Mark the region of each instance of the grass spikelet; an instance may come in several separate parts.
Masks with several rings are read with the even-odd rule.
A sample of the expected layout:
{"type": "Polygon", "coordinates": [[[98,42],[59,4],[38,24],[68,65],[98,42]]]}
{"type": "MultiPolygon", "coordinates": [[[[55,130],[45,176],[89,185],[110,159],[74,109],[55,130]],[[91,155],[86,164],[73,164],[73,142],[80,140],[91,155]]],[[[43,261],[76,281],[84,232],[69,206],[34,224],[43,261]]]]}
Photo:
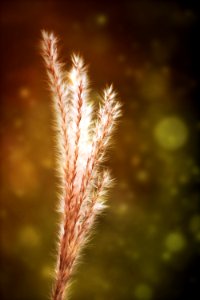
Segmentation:
{"type": "Polygon", "coordinates": [[[121,105],[116,99],[116,94],[112,86],[107,87],[103,92],[102,99],[95,122],[93,121],[93,112],[91,104],[89,101],[89,84],[87,70],[81,55],[72,54],[72,68],[68,73],[63,71],[63,65],[60,63],[58,53],[58,41],[54,34],[42,30],[42,39],[41,43],[42,53],[46,68],[48,77],[48,83],[52,94],[54,111],[58,135],[57,139],[58,145],[58,168],[61,185],[61,189],[59,210],[61,214],[57,260],[55,275],[55,279],[51,299],[58,300],[69,299],[69,288],[74,268],[77,263],[81,250],[85,244],[90,234],[97,216],[105,209],[105,195],[112,181],[110,177],[109,171],[102,168],[102,163],[116,125],[117,120],[121,114],[121,105]]]}

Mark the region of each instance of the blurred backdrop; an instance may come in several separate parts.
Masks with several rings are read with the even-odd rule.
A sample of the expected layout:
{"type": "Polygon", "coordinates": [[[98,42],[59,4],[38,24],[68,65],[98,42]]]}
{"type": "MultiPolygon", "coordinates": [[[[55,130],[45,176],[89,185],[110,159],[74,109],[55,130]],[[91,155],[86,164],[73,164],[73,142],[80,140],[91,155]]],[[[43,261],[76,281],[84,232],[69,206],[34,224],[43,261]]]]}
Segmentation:
{"type": "Polygon", "coordinates": [[[118,300],[155,300],[200,299],[200,264],[198,259],[200,252],[200,228],[199,193],[200,170],[198,158],[198,138],[200,130],[200,119],[197,105],[199,100],[197,95],[199,51],[197,45],[198,36],[197,27],[197,1],[55,1],[42,1],[1,1],[1,149],[0,153],[1,165],[1,208],[0,212],[1,228],[1,271],[0,278],[1,300],[37,300],[48,299],[51,289],[52,278],[51,274],[54,269],[58,216],[55,210],[57,202],[57,180],[55,174],[55,143],[52,125],[51,97],[47,89],[46,74],[40,54],[39,43],[41,36],[40,29],[52,30],[60,37],[61,53],[69,69],[71,51],[80,51],[89,67],[89,74],[91,79],[92,99],[97,102],[97,96],[106,83],[113,83],[123,104],[123,116],[115,136],[113,148],[109,152],[108,164],[117,183],[110,193],[108,202],[109,206],[104,215],[100,218],[91,242],[85,251],[75,276],[71,299],[118,300]]]}

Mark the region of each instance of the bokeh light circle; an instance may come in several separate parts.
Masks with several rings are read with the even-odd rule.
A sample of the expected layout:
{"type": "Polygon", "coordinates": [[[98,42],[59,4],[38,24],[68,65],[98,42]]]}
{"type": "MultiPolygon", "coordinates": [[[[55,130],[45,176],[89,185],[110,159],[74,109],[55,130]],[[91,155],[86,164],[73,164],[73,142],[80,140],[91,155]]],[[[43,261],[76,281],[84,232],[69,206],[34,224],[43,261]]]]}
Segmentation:
{"type": "Polygon", "coordinates": [[[172,232],[168,235],[167,236],[165,242],[166,248],[171,252],[178,252],[184,249],[186,245],[186,241],[184,236],[180,233],[176,232],[172,232]]]}
{"type": "Polygon", "coordinates": [[[29,225],[27,225],[20,230],[19,235],[19,241],[21,246],[30,247],[30,248],[35,247],[37,247],[40,243],[40,236],[38,231],[33,226],[29,225]]]}
{"type": "Polygon", "coordinates": [[[156,140],[160,146],[167,150],[175,150],[182,147],[186,142],[188,137],[188,130],[184,122],[179,118],[174,116],[175,117],[167,117],[161,120],[156,126],[154,131],[154,135],[156,140]]]}
{"type": "Polygon", "coordinates": [[[136,286],[135,292],[135,296],[137,300],[151,300],[152,298],[153,293],[152,289],[149,285],[145,284],[138,284],[140,285],[136,286]]]}

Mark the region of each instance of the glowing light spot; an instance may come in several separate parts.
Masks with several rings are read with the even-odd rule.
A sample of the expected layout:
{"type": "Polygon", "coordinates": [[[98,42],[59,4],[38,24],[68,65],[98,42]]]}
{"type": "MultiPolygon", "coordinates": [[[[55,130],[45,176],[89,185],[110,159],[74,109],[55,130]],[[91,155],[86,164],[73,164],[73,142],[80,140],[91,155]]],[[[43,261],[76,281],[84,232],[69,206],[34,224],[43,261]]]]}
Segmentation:
{"type": "Polygon", "coordinates": [[[197,236],[195,236],[197,241],[200,242],[200,231],[195,235],[197,236]]]}
{"type": "Polygon", "coordinates": [[[154,101],[159,100],[160,102],[160,99],[166,98],[166,95],[168,95],[168,75],[163,72],[158,70],[152,71],[152,70],[148,72],[145,77],[145,80],[142,81],[141,92],[142,97],[150,101],[154,101]]]}
{"type": "Polygon", "coordinates": [[[150,224],[148,227],[148,236],[151,237],[155,236],[158,230],[157,226],[153,224],[150,224]]]}
{"type": "Polygon", "coordinates": [[[151,300],[153,295],[153,293],[152,289],[149,285],[145,284],[141,284],[137,286],[135,290],[135,295],[136,299],[141,300],[151,300]]]}
{"type": "Polygon", "coordinates": [[[178,252],[184,249],[186,245],[186,241],[184,236],[180,233],[176,232],[172,232],[167,236],[165,241],[165,245],[168,250],[168,251],[173,252],[178,252]]]}
{"type": "Polygon", "coordinates": [[[119,205],[118,208],[118,212],[117,210],[118,214],[123,215],[126,213],[127,213],[128,209],[128,206],[125,204],[123,203],[119,205]]]}
{"type": "Polygon", "coordinates": [[[200,171],[198,167],[199,166],[195,166],[192,168],[192,172],[194,176],[195,175],[199,176],[200,175],[200,171]]]}
{"type": "Polygon", "coordinates": [[[98,278],[97,281],[98,285],[104,290],[109,290],[110,288],[110,283],[109,285],[108,281],[101,279],[103,278],[98,278]]]}
{"type": "Polygon", "coordinates": [[[161,257],[163,261],[167,261],[165,262],[170,261],[171,257],[171,256],[170,252],[164,252],[161,257]]]}
{"type": "Polygon", "coordinates": [[[132,77],[134,72],[133,73],[133,69],[129,67],[127,67],[124,72],[125,76],[128,77],[132,77]]]}
{"type": "Polygon", "coordinates": [[[28,98],[30,95],[30,90],[28,88],[24,87],[22,87],[19,91],[19,96],[24,99],[28,98]]]}
{"type": "Polygon", "coordinates": [[[189,224],[189,228],[190,230],[195,236],[197,240],[200,240],[200,215],[194,215],[191,219],[189,224]]]}
{"type": "Polygon", "coordinates": [[[133,200],[135,197],[135,196],[132,192],[128,192],[127,197],[127,199],[133,200]]]}
{"type": "Polygon", "coordinates": [[[14,192],[16,196],[20,198],[24,197],[24,196],[26,193],[26,191],[20,188],[16,187],[15,186],[14,192]]]}
{"type": "Polygon", "coordinates": [[[196,231],[200,230],[200,215],[196,215],[194,216],[193,216],[190,222],[190,228],[192,232],[196,232],[196,231]]]}
{"type": "Polygon", "coordinates": [[[153,261],[148,260],[144,259],[144,255],[143,258],[141,255],[141,259],[139,263],[141,270],[141,275],[142,277],[140,278],[147,278],[152,279],[156,282],[159,277],[159,274],[157,266],[153,262],[153,261]]]}
{"type": "Polygon", "coordinates": [[[138,166],[140,164],[141,160],[142,159],[138,156],[136,155],[132,157],[131,160],[131,164],[134,166],[138,166]]]}
{"type": "Polygon", "coordinates": [[[9,158],[9,162],[12,167],[12,171],[7,174],[8,179],[7,177],[10,187],[17,196],[21,197],[32,190],[34,190],[38,185],[38,180],[37,171],[34,164],[30,160],[26,158],[26,154],[22,152],[18,151],[18,149],[15,149],[17,150],[13,152],[9,158]]]}
{"type": "Polygon", "coordinates": [[[77,31],[79,31],[81,28],[80,23],[76,22],[75,21],[72,25],[74,30],[77,31]]]}
{"type": "Polygon", "coordinates": [[[95,51],[99,54],[101,54],[105,52],[110,46],[110,41],[107,36],[103,35],[99,35],[95,37],[94,37],[92,41],[92,45],[90,46],[92,46],[94,51],[95,51]]]}
{"type": "Polygon", "coordinates": [[[148,151],[149,147],[146,143],[141,143],[140,148],[141,152],[145,153],[146,152],[148,151]]]}
{"type": "Polygon", "coordinates": [[[42,268],[40,273],[42,278],[47,279],[47,280],[52,278],[54,273],[52,268],[48,265],[44,265],[42,268]]]}
{"type": "Polygon", "coordinates": [[[130,134],[126,134],[124,137],[124,141],[127,143],[131,143],[133,139],[132,135],[130,134]]]}
{"type": "Polygon", "coordinates": [[[138,181],[142,182],[146,182],[148,180],[149,176],[147,172],[145,171],[147,170],[140,170],[137,174],[136,176],[138,181]]]}
{"type": "Polygon", "coordinates": [[[125,62],[126,58],[123,54],[120,54],[120,56],[119,54],[117,58],[120,63],[121,63],[125,62]]]}
{"type": "Polygon", "coordinates": [[[187,175],[184,174],[179,177],[179,182],[182,184],[184,184],[188,183],[189,179],[187,175]]]}
{"type": "Polygon", "coordinates": [[[123,247],[125,243],[124,239],[120,238],[117,240],[118,245],[122,247],[122,245],[123,247]]]}
{"type": "Polygon", "coordinates": [[[27,226],[23,228],[22,228],[20,232],[19,233],[19,241],[20,245],[24,246],[29,248],[36,247],[40,244],[40,236],[37,230],[32,226],[27,226]]]}
{"type": "Polygon", "coordinates": [[[120,189],[126,190],[128,188],[127,183],[127,182],[122,180],[119,184],[120,189]]]}
{"type": "Polygon", "coordinates": [[[51,169],[53,165],[53,161],[52,160],[48,158],[44,158],[41,162],[41,164],[44,168],[49,169],[51,169]]]}
{"type": "Polygon", "coordinates": [[[176,117],[167,117],[169,118],[165,118],[159,122],[155,128],[154,133],[155,137],[157,141],[160,146],[167,150],[171,150],[172,151],[182,147],[186,142],[188,137],[188,130],[186,126],[183,121],[176,117]]]}
{"type": "Polygon", "coordinates": [[[177,188],[178,187],[173,186],[175,187],[171,187],[170,191],[170,195],[173,196],[174,196],[178,195],[178,191],[179,192],[177,188]]]}
{"type": "Polygon", "coordinates": [[[23,123],[22,119],[18,118],[14,120],[14,127],[16,128],[20,128],[21,127],[23,123]]]}
{"type": "Polygon", "coordinates": [[[0,219],[4,219],[7,218],[7,211],[3,209],[1,210],[0,211],[0,219]]]}
{"type": "Polygon", "coordinates": [[[98,14],[100,15],[97,15],[96,19],[96,23],[101,26],[103,26],[107,24],[108,20],[107,16],[102,14],[98,14]]]}
{"type": "Polygon", "coordinates": [[[132,252],[131,258],[134,260],[138,260],[140,258],[140,254],[136,251],[132,252]]]}

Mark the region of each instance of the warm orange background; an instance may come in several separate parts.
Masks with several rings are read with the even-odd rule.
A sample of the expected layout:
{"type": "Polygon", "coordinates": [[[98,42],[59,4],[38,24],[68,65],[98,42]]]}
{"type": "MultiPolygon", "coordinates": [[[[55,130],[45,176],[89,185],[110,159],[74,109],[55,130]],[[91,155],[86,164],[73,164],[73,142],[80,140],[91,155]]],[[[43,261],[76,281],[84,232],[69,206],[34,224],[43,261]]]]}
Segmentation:
{"type": "Polygon", "coordinates": [[[197,145],[200,127],[197,105],[197,67],[199,59],[199,53],[197,49],[197,8],[194,1],[142,1],[135,1],[16,1],[1,1],[1,176],[1,208],[0,212],[1,226],[1,299],[39,300],[48,298],[52,282],[51,273],[54,267],[58,216],[55,211],[57,200],[57,181],[54,170],[55,154],[55,143],[52,125],[51,97],[47,89],[45,69],[40,54],[39,45],[41,29],[52,30],[60,36],[61,52],[68,68],[70,64],[70,54],[74,51],[81,52],[89,66],[92,92],[91,96],[96,102],[96,92],[100,92],[106,83],[113,82],[123,103],[123,114],[107,164],[109,165],[117,184],[112,190],[108,201],[109,207],[99,221],[95,235],[82,258],[82,262],[77,271],[72,291],[72,299],[111,300],[159,300],[198,299],[200,281],[198,260],[200,239],[199,184],[200,174],[197,145]]]}

